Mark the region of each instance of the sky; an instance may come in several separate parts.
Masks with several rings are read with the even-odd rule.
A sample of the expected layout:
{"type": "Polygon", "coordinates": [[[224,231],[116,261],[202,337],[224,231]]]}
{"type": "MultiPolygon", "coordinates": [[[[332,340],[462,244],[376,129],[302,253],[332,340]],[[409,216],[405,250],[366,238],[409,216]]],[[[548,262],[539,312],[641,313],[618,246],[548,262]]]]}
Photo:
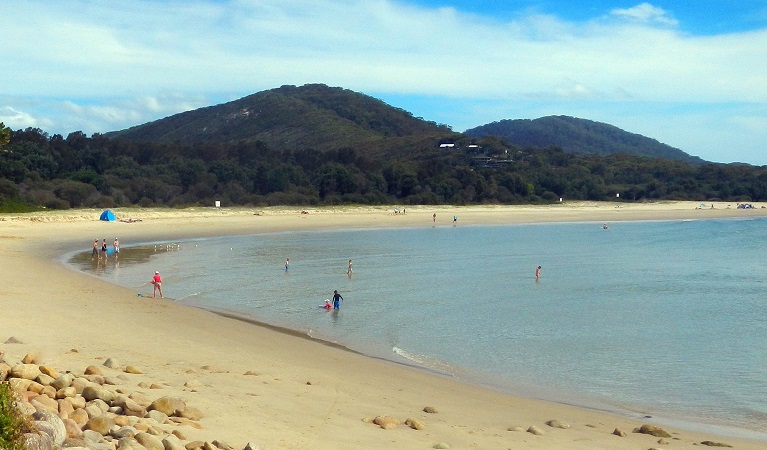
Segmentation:
{"type": "Polygon", "coordinates": [[[0,4],[0,121],[13,129],[39,128],[51,135],[81,131],[89,135],[123,129],[193,109],[222,103],[280,86],[320,83],[360,92],[460,132],[495,121],[565,115],[603,122],[652,138],[709,161],[767,165],[767,0],[668,0],[642,1],[480,0],[122,0],[118,2],[94,0],[3,0],[0,4]]]}

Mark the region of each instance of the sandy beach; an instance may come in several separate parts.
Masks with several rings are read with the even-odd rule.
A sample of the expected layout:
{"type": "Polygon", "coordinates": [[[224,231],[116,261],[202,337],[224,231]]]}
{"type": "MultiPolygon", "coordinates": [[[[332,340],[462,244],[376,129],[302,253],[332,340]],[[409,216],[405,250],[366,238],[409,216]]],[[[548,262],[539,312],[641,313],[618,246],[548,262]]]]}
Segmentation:
{"type": "MultiPolygon", "coordinates": [[[[83,372],[88,365],[101,365],[109,358],[140,368],[143,374],[130,374],[118,388],[126,392],[139,391],[153,397],[178,396],[204,413],[200,429],[180,425],[187,440],[224,441],[239,450],[249,443],[261,449],[618,449],[687,448],[708,441],[743,449],[765,448],[767,443],[712,426],[689,430],[638,415],[624,416],[535,399],[514,397],[414,368],[372,358],[288,332],[180,305],[168,300],[137,297],[136,292],[69,269],[60,262],[61,255],[77,250],[89,251],[94,238],[119,239],[125,248],[137,242],[281,231],[339,228],[432,226],[433,213],[438,226],[464,225],[587,221],[603,223],[631,220],[698,219],[767,216],[767,205],[754,202],[755,209],[738,209],[735,203],[668,202],[635,204],[582,202],[542,206],[409,207],[395,215],[394,207],[113,209],[118,218],[137,221],[104,222],[97,220],[102,210],[79,210],[0,215],[0,349],[11,366],[29,353],[36,354],[39,362],[61,371],[83,372]],[[672,434],[668,439],[631,431],[644,424],[658,425],[672,434]],[[404,422],[390,430],[370,422],[377,416],[388,416],[404,422]],[[425,426],[418,431],[404,424],[406,419],[415,419],[425,426]],[[553,419],[569,426],[562,428],[545,424],[553,419]],[[616,428],[626,432],[625,438],[612,434],[616,428]],[[527,431],[532,426],[542,431],[540,436],[527,431]],[[13,337],[22,343],[2,343],[13,337]],[[426,406],[437,412],[424,412],[426,406]]],[[[103,367],[105,374],[122,374],[120,370],[103,367]]]]}

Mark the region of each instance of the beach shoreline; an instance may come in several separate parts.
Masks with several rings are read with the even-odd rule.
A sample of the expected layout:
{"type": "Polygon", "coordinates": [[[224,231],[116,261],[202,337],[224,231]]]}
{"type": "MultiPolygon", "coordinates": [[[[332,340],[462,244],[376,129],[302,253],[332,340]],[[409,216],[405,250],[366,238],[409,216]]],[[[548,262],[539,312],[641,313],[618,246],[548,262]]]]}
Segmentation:
{"type": "MultiPolygon", "coordinates": [[[[266,324],[255,324],[157,299],[137,302],[135,292],[62,267],[61,255],[86,248],[91,239],[120,237],[121,242],[157,241],[302,230],[416,226],[433,226],[432,214],[437,213],[437,226],[451,226],[455,214],[458,226],[519,223],[571,222],[614,222],[626,220],[684,220],[767,216],[767,209],[740,210],[733,204],[701,209],[698,202],[672,202],[641,204],[583,202],[550,206],[406,207],[406,214],[394,214],[394,207],[280,208],[197,208],[182,210],[114,209],[118,218],[131,218],[137,221],[108,223],[96,221],[101,210],[64,211],[0,216],[0,261],[10,269],[1,274],[3,310],[15,312],[0,317],[0,343],[12,335],[25,343],[1,345],[8,361],[29,351],[40,353],[49,364],[75,370],[98,358],[114,357],[147,367],[146,373],[167,384],[167,391],[186,396],[207,413],[202,429],[192,433],[201,439],[225,439],[240,448],[249,441],[270,448],[430,448],[442,441],[454,448],[649,448],[659,439],[631,433],[643,420],[547,401],[513,397],[481,386],[470,386],[456,380],[316,342],[266,324]],[[426,430],[382,430],[362,419],[384,414],[401,417],[414,416],[428,424],[426,430]],[[509,428],[539,426],[547,433],[541,437],[509,428]],[[199,379],[204,388],[192,393],[183,386],[191,378],[199,379]],[[556,429],[544,424],[552,419],[569,422],[571,429],[556,429]],[[421,409],[431,403],[440,413],[427,415],[421,409]],[[611,434],[618,427],[629,434],[622,439],[611,434]],[[84,319],[99,326],[75,326],[84,319]],[[245,412],[245,418],[232,417],[245,412]],[[249,371],[260,374],[244,376],[249,371]]],[[[671,434],[684,442],[723,441],[740,448],[758,448],[765,443],[712,429],[706,430],[681,429],[671,434]]]]}

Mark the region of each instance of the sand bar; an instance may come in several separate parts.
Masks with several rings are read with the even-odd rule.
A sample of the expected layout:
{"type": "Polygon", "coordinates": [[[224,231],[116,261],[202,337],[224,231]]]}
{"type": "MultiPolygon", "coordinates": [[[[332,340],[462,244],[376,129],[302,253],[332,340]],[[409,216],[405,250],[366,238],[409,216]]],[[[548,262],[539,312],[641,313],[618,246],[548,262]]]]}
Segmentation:
{"type": "Polygon", "coordinates": [[[274,208],[114,209],[118,218],[141,219],[134,223],[97,221],[100,210],[77,210],[0,216],[0,347],[7,361],[19,361],[28,351],[38,354],[43,362],[60,370],[80,370],[109,358],[140,367],[145,374],[133,375],[122,388],[140,390],[138,382],[151,382],[162,388],[150,394],[179,396],[204,412],[203,429],[184,429],[190,439],[226,441],[239,450],[249,441],[263,449],[430,449],[443,442],[453,449],[618,449],[689,448],[704,441],[723,442],[740,449],[764,448],[767,443],[715,429],[691,430],[637,417],[617,415],[545,401],[510,396],[401,365],[367,357],[287,333],[157,299],[138,298],[135,292],[68,269],[58,261],[62,254],[80,249],[86,252],[94,239],[119,237],[124,246],[135,242],[293,230],[369,227],[432,226],[432,214],[437,213],[437,226],[451,226],[455,214],[459,225],[554,222],[689,219],[767,216],[767,208],[737,209],[735,203],[716,203],[714,210],[695,201],[639,204],[582,202],[548,206],[406,207],[405,213],[394,214],[394,207],[274,208]],[[364,420],[383,415],[422,421],[426,428],[418,431],[402,425],[388,431],[364,420]],[[631,432],[644,423],[659,425],[673,434],[663,445],[657,437],[631,432]],[[540,436],[524,431],[508,431],[515,426],[526,430],[533,425],[546,433],[540,436]],[[565,430],[544,424],[553,418],[571,426],[565,430]],[[13,335],[23,344],[1,344],[13,335]],[[611,434],[617,427],[627,432],[626,438],[611,434]],[[423,412],[425,406],[436,408],[436,413],[423,412]],[[183,386],[193,380],[194,389],[183,386]]]}

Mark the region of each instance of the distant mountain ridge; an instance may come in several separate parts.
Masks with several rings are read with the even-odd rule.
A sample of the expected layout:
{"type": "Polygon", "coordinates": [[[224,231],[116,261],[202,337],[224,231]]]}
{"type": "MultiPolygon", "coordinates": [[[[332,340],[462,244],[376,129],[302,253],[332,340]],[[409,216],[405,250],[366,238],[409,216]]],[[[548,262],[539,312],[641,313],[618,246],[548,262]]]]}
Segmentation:
{"type": "Polygon", "coordinates": [[[391,106],[375,98],[346,89],[318,84],[299,86],[286,86],[257,93],[234,101],[181,113],[169,117],[119,131],[107,133],[106,136],[137,141],[191,143],[228,143],[242,141],[262,141],[275,150],[303,148],[312,148],[320,150],[343,147],[387,138],[445,133],[453,133],[449,127],[413,117],[409,112],[391,106]]]}
{"type": "Polygon", "coordinates": [[[548,116],[531,120],[527,119],[503,120],[466,130],[465,134],[474,139],[492,135],[505,139],[510,143],[522,147],[559,147],[568,152],[586,153],[604,155],[624,152],[635,155],[683,161],[696,166],[707,162],[698,157],[690,155],[681,150],[662,143],[654,139],[628,132],[609,124],[567,116],[548,116]]]}
{"type": "MultiPolygon", "coordinates": [[[[391,106],[378,99],[346,89],[318,84],[308,84],[303,86],[288,85],[254,94],[229,102],[185,112],[123,130],[106,133],[107,137],[143,142],[192,144],[207,143],[262,142],[274,150],[316,149],[321,151],[349,147],[385,155],[401,155],[409,152],[415,142],[424,143],[430,140],[457,139],[461,136],[447,126],[415,117],[405,110],[391,106]]],[[[560,147],[563,151],[604,155],[623,152],[635,155],[683,161],[697,166],[706,162],[701,159],[647,137],[625,131],[608,124],[566,116],[550,116],[532,120],[507,119],[469,129],[464,134],[471,138],[496,136],[520,147],[560,147]]]]}

